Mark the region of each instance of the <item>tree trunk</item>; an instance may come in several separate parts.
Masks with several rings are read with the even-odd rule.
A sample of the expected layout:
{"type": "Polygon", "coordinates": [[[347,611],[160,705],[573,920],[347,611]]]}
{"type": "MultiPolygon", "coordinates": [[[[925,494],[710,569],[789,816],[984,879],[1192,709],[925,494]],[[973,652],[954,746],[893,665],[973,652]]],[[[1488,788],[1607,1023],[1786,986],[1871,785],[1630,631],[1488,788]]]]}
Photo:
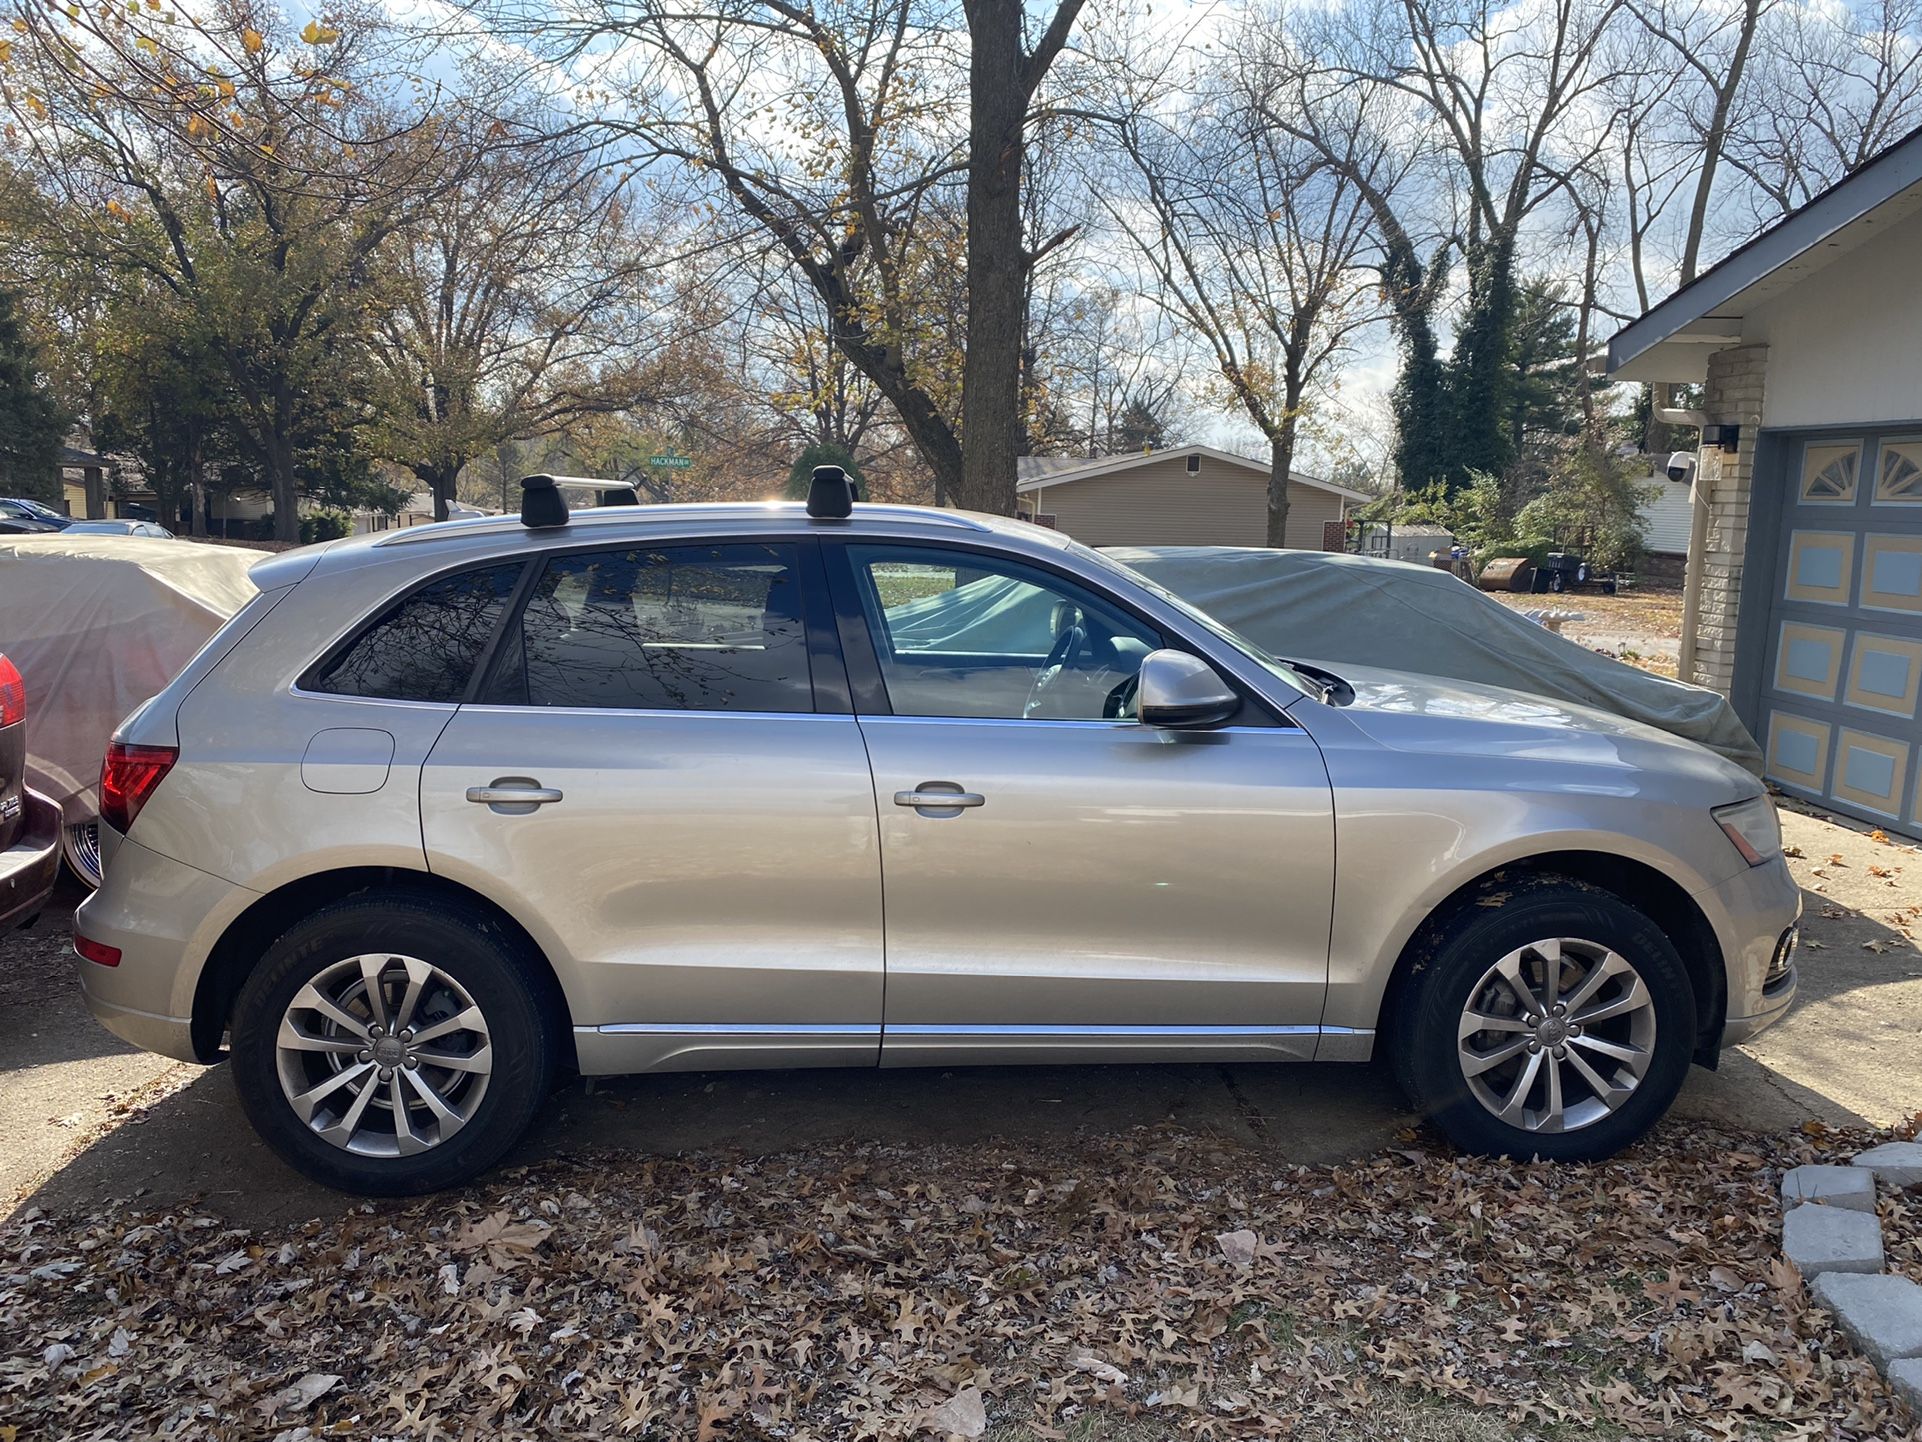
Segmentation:
{"type": "Polygon", "coordinates": [[[1286,545],[1286,530],[1290,504],[1288,490],[1292,469],[1292,458],[1296,442],[1297,423],[1295,407],[1291,404],[1278,432],[1270,437],[1271,455],[1267,494],[1267,546],[1280,549],[1286,545]]]}
{"type": "Polygon", "coordinates": [[[282,385],[274,399],[275,430],[266,439],[274,514],[274,540],[299,542],[298,494],[293,439],[294,423],[292,394],[282,385]]]}
{"type": "Polygon", "coordinates": [[[275,435],[269,438],[270,472],[270,492],[273,503],[274,540],[299,542],[298,495],[291,438],[285,435],[275,435]]]}
{"type": "Polygon", "coordinates": [[[964,508],[1011,516],[1015,507],[1025,260],[1020,202],[1025,120],[1029,97],[1022,34],[1023,8],[1019,0],[968,0],[971,56],[967,261],[968,329],[963,378],[962,467],[954,501],[964,508]]]}
{"type": "Polygon", "coordinates": [[[1761,0],[1745,0],[1738,40],[1727,67],[1715,91],[1716,99],[1703,141],[1703,162],[1696,184],[1679,272],[1679,280],[1684,286],[1695,278],[1710,202],[1719,164],[1726,146],[1732,107],[1744,73],[1759,20],[1761,0]]]}

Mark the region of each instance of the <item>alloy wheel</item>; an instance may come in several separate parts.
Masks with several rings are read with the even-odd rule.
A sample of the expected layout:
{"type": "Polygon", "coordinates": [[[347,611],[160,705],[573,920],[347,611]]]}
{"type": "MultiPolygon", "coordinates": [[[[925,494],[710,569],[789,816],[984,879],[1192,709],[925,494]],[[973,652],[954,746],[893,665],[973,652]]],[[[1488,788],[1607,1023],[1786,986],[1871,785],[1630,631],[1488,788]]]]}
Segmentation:
{"type": "Polygon", "coordinates": [[[488,1021],[467,991],[450,974],[419,958],[371,952],[331,964],[302,986],[285,1009],[276,1037],[276,1065],[283,1093],[296,1115],[314,1133],[335,1146],[362,1156],[412,1156],[444,1143],[471,1120],[485,1095],[494,1066],[488,1021]]]}
{"type": "Polygon", "coordinates": [[[1546,938],[1515,949],[1490,966],[1471,991],[1460,1018],[1457,1059],[1470,1091],[1487,1111],[1506,1124],[1530,1132],[1553,1133],[1580,1130],[1618,1110],[1633,1095],[1654,1058],[1656,1015],[1652,994],[1631,962],[1602,944],[1577,938],[1546,938]]]}

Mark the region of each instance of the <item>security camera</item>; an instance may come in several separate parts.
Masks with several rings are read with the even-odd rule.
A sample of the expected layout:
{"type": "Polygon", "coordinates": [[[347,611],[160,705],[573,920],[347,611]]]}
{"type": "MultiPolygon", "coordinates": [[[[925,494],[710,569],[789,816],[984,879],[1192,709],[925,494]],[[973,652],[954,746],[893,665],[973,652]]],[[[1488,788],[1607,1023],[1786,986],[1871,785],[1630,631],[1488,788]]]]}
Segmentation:
{"type": "Polygon", "coordinates": [[[1694,453],[1683,451],[1672,453],[1667,462],[1666,473],[1670,480],[1677,482],[1687,481],[1695,470],[1696,460],[1694,453]]]}

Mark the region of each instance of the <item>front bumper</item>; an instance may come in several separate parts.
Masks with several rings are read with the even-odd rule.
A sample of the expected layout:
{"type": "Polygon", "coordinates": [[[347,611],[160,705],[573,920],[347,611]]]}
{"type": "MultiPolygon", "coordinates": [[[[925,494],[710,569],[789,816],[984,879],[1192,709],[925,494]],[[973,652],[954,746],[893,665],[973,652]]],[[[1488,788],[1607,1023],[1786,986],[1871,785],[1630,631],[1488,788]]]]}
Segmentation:
{"type": "Polygon", "coordinates": [[[54,889],[58,876],[60,856],[60,809],[53,801],[29,789],[21,790],[25,822],[13,845],[0,852],[0,932],[5,932],[37,915],[54,889]]]}
{"type": "Polygon", "coordinates": [[[1750,868],[1696,897],[1717,933],[1726,972],[1727,995],[1723,1026],[1717,1044],[1724,1049],[1748,1040],[1780,1020],[1792,1006],[1797,984],[1792,945],[1802,910],[1802,893],[1782,855],[1750,868]],[[1785,966],[1771,971],[1786,945],[1785,966]]]}
{"type": "Polygon", "coordinates": [[[233,917],[258,897],[252,892],[120,837],[99,889],[84,901],[74,916],[75,933],[119,949],[121,961],[110,968],[76,956],[74,962],[90,1011],[105,1027],[137,1047],[184,1061],[209,1061],[195,1046],[192,1017],[199,975],[213,944],[233,917]]]}

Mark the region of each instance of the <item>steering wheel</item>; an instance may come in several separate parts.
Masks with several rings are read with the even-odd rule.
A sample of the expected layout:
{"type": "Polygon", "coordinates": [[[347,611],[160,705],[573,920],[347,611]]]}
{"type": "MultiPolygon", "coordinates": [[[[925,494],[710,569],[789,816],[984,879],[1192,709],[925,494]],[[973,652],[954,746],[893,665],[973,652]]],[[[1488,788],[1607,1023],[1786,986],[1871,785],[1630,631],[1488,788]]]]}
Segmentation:
{"type": "Polygon", "coordinates": [[[1087,638],[1085,629],[1078,623],[1065,628],[1056,638],[1034,678],[1023,709],[1023,719],[1031,718],[1038,714],[1046,693],[1059,677],[1070,659],[1082,649],[1087,638]]]}

